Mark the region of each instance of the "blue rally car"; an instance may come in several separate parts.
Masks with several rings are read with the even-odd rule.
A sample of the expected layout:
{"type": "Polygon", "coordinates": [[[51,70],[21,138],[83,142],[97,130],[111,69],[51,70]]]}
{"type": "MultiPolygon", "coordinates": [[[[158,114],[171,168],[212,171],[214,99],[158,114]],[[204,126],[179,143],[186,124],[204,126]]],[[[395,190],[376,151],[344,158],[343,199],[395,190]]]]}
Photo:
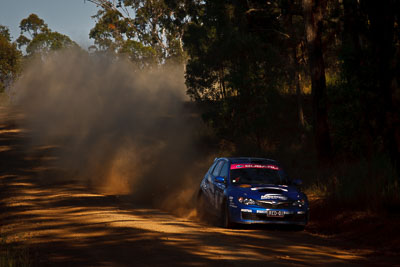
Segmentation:
{"type": "Polygon", "coordinates": [[[220,218],[223,226],[228,228],[237,223],[247,224],[256,223],[289,224],[297,225],[302,228],[307,224],[309,216],[309,205],[306,195],[299,190],[297,186],[301,184],[301,180],[290,180],[277,161],[261,158],[216,158],[214,162],[205,175],[201,182],[199,192],[197,198],[197,210],[199,215],[212,214],[220,218]]]}

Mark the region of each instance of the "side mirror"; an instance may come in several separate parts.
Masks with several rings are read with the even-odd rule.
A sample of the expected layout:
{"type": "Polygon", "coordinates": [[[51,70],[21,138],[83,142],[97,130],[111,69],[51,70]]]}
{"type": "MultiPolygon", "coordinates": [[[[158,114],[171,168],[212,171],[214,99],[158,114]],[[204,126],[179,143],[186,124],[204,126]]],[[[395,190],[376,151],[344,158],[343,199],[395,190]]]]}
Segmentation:
{"type": "Polygon", "coordinates": [[[298,179],[295,179],[291,182],[295,185],[298,186],[302,185],[303,181],[302,183],[302,180],[298,179]]]}
{"type": "Polygon", "coordinates": [[[218,177],[215,177],[214,181],[217,183],[225,183],[226,179],[225,181],[225,177],[220,176],[216,176],[218,177]]]}

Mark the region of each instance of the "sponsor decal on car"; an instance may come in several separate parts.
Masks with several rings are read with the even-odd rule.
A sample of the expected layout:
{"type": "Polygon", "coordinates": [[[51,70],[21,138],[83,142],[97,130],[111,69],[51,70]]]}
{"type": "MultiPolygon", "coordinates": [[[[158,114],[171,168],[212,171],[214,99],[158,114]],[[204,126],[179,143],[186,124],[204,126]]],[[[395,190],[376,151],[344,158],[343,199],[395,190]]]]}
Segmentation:
{"type": "Polygon", "coordinates": [[[251,164],[232,164],[230,168],[231,170],[235,169],[250,168],[270,169],[275,170],[279,170],[279,167],[278,167],[274,165],[269,165],[251,164]]]}
{"type": "Polygon", "coordinates": [[[241,212],[250,212],[251,214],[252,210],[250,209],[241,209],[241,212]]]}
{"type": "Polygon", "coordinates": [[[288,192],[288,189],[280,187],[273,187],[269,186],[267,187],[263,186],[265,187],[252,187],[251,190],[254,191],[265,189],[273,189],[283,191],[288,192]]]}
{"type": "Polygon", "coordinates": [[[229,206],[233,208],[237,208],[237,207],[233,200],[233,196],[229,196],[229,206]]]}
{"type": "Polygon", "coordinates": [[[259,213],[263,214],[267,213],[267,210],[256,210],[256,213],[259,213]]]}
{"type": "Polygon", "coordinates": [[[272,199],[283,200],[287,200],[288,198],[286,196],[274,194],[264,194],[266,195],[262,195],[261,198],[262,199],[272,199]]]}

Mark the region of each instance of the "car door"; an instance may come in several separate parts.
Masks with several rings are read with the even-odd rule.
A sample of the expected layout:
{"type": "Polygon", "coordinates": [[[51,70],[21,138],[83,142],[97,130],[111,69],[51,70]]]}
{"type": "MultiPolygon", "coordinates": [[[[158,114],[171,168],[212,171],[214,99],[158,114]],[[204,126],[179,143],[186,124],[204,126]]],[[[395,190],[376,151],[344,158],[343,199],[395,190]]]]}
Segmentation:
{"type": "Polygon", "coordinates": [[[228,161],[223,161],[222,166],[218,175],[219,176],[225,178],[225,183],[218,183],[214,181],[214,185],[215,185],[214,189],[214,193],[215,205],[216,210],[220,211],[224,198],[224,192],[226,188],[228,179],[229,169],[229,165],[228,161]]]}
{"type": "Polygon", "coordinates": [[[201,186],[201,187],[207,203],[208,205],[213,206],[213,197],[214,199],[213,193],[212,186],[213,188],[212,181],[212,174],[215,168],[218,163],[218,161],[215,161],[211,166],[205,175],[202,181],[201,186]]]}
{"type": "Polygon", "coordinates": [[[219,209],[216,207],[216,203],[215,192],[218,187],[216,182],[215,181],[215,177],[217,177],[220,173],[222,167],[224,163],[224,161],[223,160],[219,160],[213,171],[209,177],[208,176],[210,186],[211,204],[215,210],[215,208],[219,209]]]}

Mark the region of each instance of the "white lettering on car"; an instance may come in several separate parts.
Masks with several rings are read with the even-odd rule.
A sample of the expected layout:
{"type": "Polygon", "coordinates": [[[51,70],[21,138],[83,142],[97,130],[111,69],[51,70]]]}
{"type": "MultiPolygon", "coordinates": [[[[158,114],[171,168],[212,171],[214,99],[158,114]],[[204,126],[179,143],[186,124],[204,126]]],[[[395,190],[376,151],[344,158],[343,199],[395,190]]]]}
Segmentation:
{"type": "Polygon", "coordinates": [[[266,195],[262,195],[261,198],[262,199],[272,199],[285,200],[289,199],[286,196],[273,194],[264,194],[266,195]]]}
{"type": "Polygon", "coordinates": [[[251,214],[252,210],[248,209],[241,209],[241,212],[250,212],[251,214]]]}

